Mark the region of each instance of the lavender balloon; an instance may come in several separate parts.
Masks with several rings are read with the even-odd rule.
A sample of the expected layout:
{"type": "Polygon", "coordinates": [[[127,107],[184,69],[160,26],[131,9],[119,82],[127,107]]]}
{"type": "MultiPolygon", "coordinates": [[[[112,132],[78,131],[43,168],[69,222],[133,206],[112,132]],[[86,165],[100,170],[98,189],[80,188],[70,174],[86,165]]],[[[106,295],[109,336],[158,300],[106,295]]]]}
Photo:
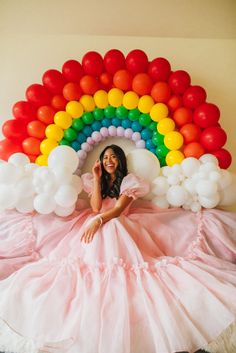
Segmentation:
{"type": "Polygon", "coordinates": [[[134,132],[132,135],[132,140],[135,142],[141,140],[141,134],[138,132],[134,132]]]}
{"type": "Polygon", "coordinates": [[[125,128],[124,136],[129,139],[131,139],[133,134],[133,130],[131,128],[127,128],[126,130],[125,128]]]}
{"type": "Polygon", "coordinates": [[[136,143],[135,144],[137,148],[144,149],[145,147],[145,141],[141,139],[142,140],[136,141],[136,143]]]}
{"type": "Polygon", "coordinates": [[[123,137],[124,135],[125,129],[123,127],[119,126],[118,128],[117,126],[117,136],[119,137],[123,137]]]}
{"type": "Polygon", "coordinates": [[[102,134],[101,136],[100,132],[96,131],[94,131],[91,136],[93,140],[97,143],[101,141],[102,139],[102,134]]]}
{"type": "Polygon", "coordinates": [[[112,127],[111,125],[108,129],[109,135],[113,137],[117,136],[117,128],[116,127],[112,125],[112,127]]]}
{"type": "Polygon", "coordinates": [[[104,137],[108,137],[109,135],[108,129],[106,127],[102,127],[100,130],[100,134],[104,137]]]}
{"type": "Polygon", "coordinates": [[[87,143],[92,146],[93,144],[94,146],[95,141],[90,137],[87,138],[87,143]]]}
{"type": "Polygon", "coordinates": [[[92,149],[92,147],[86,142],[85,142],[81,144],[81,150],[85,151],[86,152],[90,152],[92,149]]]}
{"type": "Polygon", "coordinates": [[[81,159],[83,159],[81,160],[86,159],[87,155],[87,153],[85,151],[81,150],[80,149],[77,153],[77,154],[80,160],[81,159]]]}

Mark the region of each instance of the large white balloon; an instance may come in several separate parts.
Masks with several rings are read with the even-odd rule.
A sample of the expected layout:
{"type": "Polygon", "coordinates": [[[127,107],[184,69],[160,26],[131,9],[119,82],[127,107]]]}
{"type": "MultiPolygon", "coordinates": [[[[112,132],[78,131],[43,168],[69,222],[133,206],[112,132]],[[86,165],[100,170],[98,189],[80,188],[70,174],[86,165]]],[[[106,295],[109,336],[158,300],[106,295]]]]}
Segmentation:
{"type": "Polygon", "coordinates": [[[179,185],[172,185],[167,192],[167,200],[172,206],[179,207],[183,205],[186,201],[188,197],[188,194],[184,187],[179,185]]]}
{"type": "Polygon", "coordinates": [[[152,193],[158,196],[165,195],[168,189],[169,189],[169,185],[167,180],[168,179],[163,176],[158,176],[158,177],[154,179],[152,183],[152,187],[151,189],[152,193]]]}
{"type": "Polygon", "coordinates": [[[49,168],[54,169],[55,167],[63,165],[70,169],[71,173],[75,172],[78,166],[79,160],[78,156],[74,149],[68,146],[59,146],[55,148],[54,148],[50,154],[49,155],[48,160],[48,164],[49,168]]]}
{"type": "Polygon", "coordinates": [[[167,208],[169,207],[169,203],[166,198],[166,196],[157,196],[159,197],[154,197],[152,200],[153,203],[157,206],[161,208],[167,208]]]}
{"type": "Polygon", "coordinates": [[[64,207],[70,207],[74,204],[76,203],[77,197],[78,195],[75,188],[73,186],[64,184],[66,185],[61,185],[55,195],[55,200],[58,205],[64,207]]]}
{"type": "Polygon", "coordinates": [[[219,203],[220,199],[219,193],[215,193],[217,194],[212,195],[209,197],[199,196],[199,201],[202,207],[203,206],[205,208],[212,208],[216,207],[219,203]]]}
{"type": "Polygon", "coordinates": [[[212,162],[218,166],[218,160],[214,155],[210,154],[206,154],[202,155],[199,159],[199,160],[201,163],[205,163],[212,162]]]}
{"type": "Polygon", "coordinates": [[[47,193],[43,193],[38,195],[34,198],[34,207],[36,211],[42,214],[49,214],[54,211],[56,207],[56,203],[53,196],[47,193]]]}
{"type": "Polygon", "coordinates": [[[8,162],[16,166],[17,167],[23,167],[31,162],[30,161],[30,160],[28,156],[27,156],[23,153],[15,153],[13,154],[9,157],[8,162]]]}
{"type": "Polygon", "coordinates": [[[160,173],[160,164],[158,160],[154,155],[154,154],[149,151],[145,149],[135,149],[130,152],[127,155],[128,170],[150,182],[152,182],[160,173]]]}
{"type": "Polygon", "coordinates": [[[70,215],[74,212],[75,208],[75,204],[69,207],[62,207],[58,205],[56,207],[54,211],[55,214],[61,217],[65,217],[70,215]]]}
{"type": "Polygon", "coordinates": [[[200,164],[199,160],[195,158],[191,157],[187,157],[189,158],[184,159],[181,164],[182,169],[183,173],[186,177],[190,177],[199,170],[200,164]]]}
{"type": "Polygon", "coordinates": [[[211,197],[211,196],[216,194],[218,189],[217,187],[217,183],[213,181],[209,180],[200,180],[196,185],[196,189],[197,193],[201,196],[207,197],[211,197]]]}
{"type": "Polygon", "coordinates": [[[15,166],[9,163],[1,163],[0,166],[0,183],[9,184],[13,184],[19,179],[21,175],[21,171],[15,166]]]}

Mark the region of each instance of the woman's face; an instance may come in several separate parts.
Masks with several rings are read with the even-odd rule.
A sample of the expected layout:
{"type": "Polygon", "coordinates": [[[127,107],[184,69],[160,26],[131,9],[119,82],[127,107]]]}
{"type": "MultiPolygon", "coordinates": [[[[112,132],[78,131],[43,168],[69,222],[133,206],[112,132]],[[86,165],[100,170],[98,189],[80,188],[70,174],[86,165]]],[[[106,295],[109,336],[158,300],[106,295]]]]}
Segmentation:
{"type": "Polygon", "coordinates": [[[115,172],[118,166],[119,162],[117,157],[114,152],[111,148],[108,148],[105,152],[103,158],[102,163],[105,170],[105,171],[111,175],[115,175],[115,172]]]}

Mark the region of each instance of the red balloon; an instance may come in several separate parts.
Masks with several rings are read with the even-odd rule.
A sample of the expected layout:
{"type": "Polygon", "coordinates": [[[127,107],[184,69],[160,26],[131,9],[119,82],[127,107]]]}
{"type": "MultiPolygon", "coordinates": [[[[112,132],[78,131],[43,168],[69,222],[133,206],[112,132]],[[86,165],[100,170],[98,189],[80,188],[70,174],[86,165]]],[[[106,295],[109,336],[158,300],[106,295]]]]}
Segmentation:
{"type": "Polygon", "coordinates": [[[93,76],[99,76],[103,71],[103,59],[101,55],[97,52],[93,51],[90,51],[85,54],[82,60],[82,66],[85,73],[85,74],[93,76]]]}
{"type": "Polygon", "coordinates": [[[33,84],[27,88],[26,92],[26,96],[27,100],[31,102],[33,104],[38,107],[43,105],[47,105],[50,104],[51,99],[51,95],[47,89],[43,85],[37,84],[33,84]]]}
{"type": "Polygon", "coordinates": [[[193,157],[199,159],[205,152],[204,148],[202,147],[200,143],[196,142],[191,142],[193,143],[190,143],[184,147],[183,152],[186,158],[189,157],[193,157]]]}
{"type": "Polygon", "coordinates": [[[51,104],[51,105],[56,111],[65,110],[65,107],[68,102],[64,97],[65,96],[59,95],[55,95],[52,97],[51,104]]]}
{"type": "Polygon", "coordinates": [[[196,125],[192,123],[190,123],[182,126],[179,132],[181,133],[184,139],[184,144],[188,144],[192,142],[196,142],[199,141],[201,134],[201,129],[196,125]]]}
{"type": "Polygon", "coordinates": [[[81,88],[79,84],[71,82],[65,85],[63,89],[63,94],[64,98],[68,101],[75,100],[79,100],[83,93],[81,88]]]}
{"type": "Polygon", "coordinates": [[[167,81],[171,71],[171,66],[168,60],[164,58],[160,57],[151,61],[148,67],[148,73],[153,80],[156,81],[167,81]]]}
{"type": "Polygon", "coordinates": [[[174,111],[182,106],[182,97],[178,95],[174,95],[168,100],[167,104],[170,111],[171,112],[173,113],[174,111]]]}
{"type": "Polygon", "coordinates": [[[12,141],[8,139],[3,139],[5,140],[0,141],[0,159],[7,161],[9,157],[13,154],[18,152],[22,152],[22,147],[20,143],[17,143],[12,141]]]}
{"type": "Polygon", "coordinates": [[[125,59],[124,54],[120,51],[116,49],[111,49],[105,54],[104,59],[104,64],[106,71],[112,75],[114,75],[118,70],[125,69],[125,59]]]}
{"type": "Polygon", "coordinates": [[[204,148],[209,151],[214,151],[218,150],[226,143],[227,137],[226,133],[225,132],[222,128],[218,127],[209,127],[204,130],[201,135],[200,140],[201,143],[204,148]]]}
{"type": "Polygon", "coordinates": [[[226,169],[230,166],[232,161],[232,157],[229,151],[225,149],[222,148],[217,151],[212,152],[212,153],[218,160],[220,168],[225,169],[226,169]]]}
{"type": "Polygon", "coordinates": [[[45,72],[42,78],[42,81],[44,85],[51,93],[56,94],[61,94],[64,86],[66,83],[66,81],[64,77],[61,72],[57,70],[52,69],[45,72]]]}
{"type": "Polygon", "coordinates": [[[120,89],[124,91],[128,91],[132,89],[132,85],[133,77],[131,73],[129,71],[125,70],[120,70],[116,72],[113,78],[113,82],[115,87],[120,89]]]}
{"type": "Polygon", "coordinates": [[[40,106],[42,107],[38,108],[37,115],[38,120],[39,120],[46,125],[51,124],[54,122],[54,116],[56,112],[51,106],[40,106]]]}
{"type": "Polygon", "coordinates": [[[190,86],[185,92],[183,96],[183,102],[186,107],[194,109],[198,107],[200,105],[205,102],[206,98],[206,91],[200,86],[190,86]]]}
{"type": "Polygon", "coordinates": [[[80,80],[83,75],[83,71],[82,66],[78,61],[74,60],[69,60],[65,62],[62,67],[62,73],[65,78],[68,82],[74,82],[79,83],[80,80]]]}
{"type": "Polygon", "coordinates": [[[27,126],[27,131],[29,136],[34,137],[41,139],[43,139],[45,137],[45,133],[46,125],[42,123],[42,122],[38,120],[34,120],[34,121],[29,122],[27,126]]]}
{"type": "Polygon", "coordinates": [[[217,124],[220,117],[220,112],[219,108],[215,105],[211,103],[204,103],[198,107],[194,112],[194,116],[193,118],[195,123],[202,128],[205,128],[216,125],[217,124]]]}
{"type": "Polygon", "coordinates": [[[140,73],[134,76],[136,77],[133,78],[132,87],[133,91],[137,93],[137,94],[141,96],[150,94],[152,87],[153,84],[151,79],[148,74],[144,73],[140,73]]]}
{"type": "Polygon", "coordinates": [[[107,91],[111,89],[113,85],[113,78],[111,74],[107,72],[102,73],[99,77],[99,82],[101,89],[107,90],[107,91]]]}
{"type": "Polygon", "coordinates": [[[80,81],[80,87],[82,90],[84,94],[93,95],[99,88],[99,84],[98,80],[94,77],[90,75],[86,75],[82,77],[80,81]]]}
{"type": "Polygon", "coordinates": [[[141,50],[137,49],[130,51],[126,58],[126,69],[134,75],[137,75],[135,74],[146,72],[148,67],[148,58],[145,52],[141,50]]]}
{"type": "Polygon", "coordinates": [[[186,124],[191,123],[193,119],[193,114],[191,109],[184,107],[180,107],[182,108],[179,108],[174,112],[173,117],[174,120],[178,126],[182,126],[186,124]]]}
{"type": "Polygon", "coordinates": [[[29,102],[25,101],[20,101],[16,103],[15,103],[12,109],[13,114],[16,119],[18,119],[28,121],[33,120],[35,119],[37,110],[35,106],[29,102]]]}
{"type": "Polygon", "coordinates": [[[41,141],[38,139],[34,137],[28,137],[22,142],[22,146],[24,153],[37,156],[38,155],[40,154],[40,147],[41,141]]]}
{"type": "Polygon", "coordinates": [[[168,82],[171,89],[174,94],[183,94],[190,85],[191,80],[190,76],[186,71],[182,70],[178,70],[170,74],[169,80],[168,82]]]}
{"type": "Polygon", "coordinates": [[[160,103],[167,103],[169,100],[171,96],[171,92],[170,88],[166,82],[158,82],[154,84],[151,91],[151,95],[155,102],[160,103]]]}
{"type": "Polygon", "coordinates": [[[31,155],[29,154],[27,155],[30,160],[31,163],[35,163],[35,161],[37,157],[36,155],[31,155]]]}
{"type": "Polygon", "coordinates": [[[22,141],[27,135],[27,132],[25,122],[19,121],[21,120],[17,120],[13,119],[15,120],[9,120],[5,121],[2,127],[2,131],[4,136],[13,141],[18,142],[22,141]]]}

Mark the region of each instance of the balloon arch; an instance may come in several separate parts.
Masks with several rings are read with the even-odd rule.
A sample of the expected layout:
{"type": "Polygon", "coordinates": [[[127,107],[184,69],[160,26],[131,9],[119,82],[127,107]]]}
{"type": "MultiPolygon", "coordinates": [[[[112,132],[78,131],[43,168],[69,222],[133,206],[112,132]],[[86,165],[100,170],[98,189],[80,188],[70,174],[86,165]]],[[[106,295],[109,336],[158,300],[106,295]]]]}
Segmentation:
{"type": "Polygon", "coordinates": [[[231,163],[231,154],[223,147],[228,137],[219,124],[220,110],[215,104],[206,101],[207,95],[203,87],[192,85],[190,75],[184,70],[171,71],[171,66],[167,59],[158,57],[149,62],[147,55],[141,50],[133,50],[125,57],[123,53],[115,48],[107,52],[103,58],[98,52],[90,51],[83,56],[81,64],[75,60],[69,60],[64,63],[61,70],[49,69],[42,75],[42,84],[32,84],[26,90],[26,99],[15,103],[12,110],[14,118],[4,122],[2,129],[5,139],[0,142],[0,159],[7,160],[13,154],[17,152],[24,152],[32,161],[41,166],[46,166],[48,162],[48,156],[53,149],[59,145],[69,145],[84,158],[94,145],[108,136],[120,136],[133,140],[137,148],[145,148],[152,152],[159,160],[161,166],[172,166],[180,163],[187,157],[199,158],[206,153],[216,156],[221,168],[227,169],[231,163]]]}

